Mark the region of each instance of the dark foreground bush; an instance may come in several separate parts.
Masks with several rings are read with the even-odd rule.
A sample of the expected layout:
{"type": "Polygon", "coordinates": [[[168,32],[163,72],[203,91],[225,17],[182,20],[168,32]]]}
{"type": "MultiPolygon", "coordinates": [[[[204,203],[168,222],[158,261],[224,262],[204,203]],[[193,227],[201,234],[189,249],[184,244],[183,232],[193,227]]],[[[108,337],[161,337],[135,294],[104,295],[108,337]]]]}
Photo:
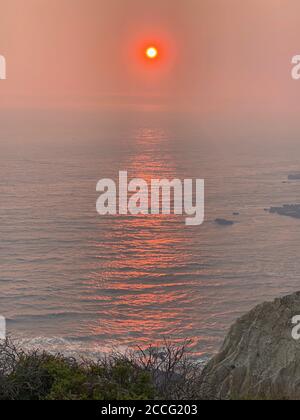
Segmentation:
{"type": "Polygon", "coordinates": [[[0,344],[0,400],[94,400],[179,399],[198,399],[197,391],[201,367],[188,359],[188,343],[180,347],[170,345],[166,343],[164,348],[158,351],[151,347],[146,350],[139,349],[134,352],[129,352],[125,355],[114,353],[96,362],[88,360],[79,361],[59,354],[53,355],[38,351],[24,351],[16,347],[10,339],[0,344]]]}

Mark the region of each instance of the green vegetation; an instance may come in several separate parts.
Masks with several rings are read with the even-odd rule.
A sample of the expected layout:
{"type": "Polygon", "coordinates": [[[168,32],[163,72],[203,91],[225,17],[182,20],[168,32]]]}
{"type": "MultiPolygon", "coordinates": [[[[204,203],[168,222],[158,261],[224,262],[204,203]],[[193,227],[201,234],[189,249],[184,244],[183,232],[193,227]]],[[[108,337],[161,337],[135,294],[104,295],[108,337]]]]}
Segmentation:
{"type": "Polygon", "coordinates": [[[113,353],[96,362],[89,360],[76,360],[59,354],[53,355],[36,350],[30,352],[22,350],[16,347],[10,339],[0,344],[0,400],[114,400],[193,399],[197,399],[197,391],[201,367],[188,358],[188,342],[180,347],[170,345],[166,343],[163,349],[158,350],[152,347],[146,350],[138,349],[137,351],[124,354],[113,353]]]}

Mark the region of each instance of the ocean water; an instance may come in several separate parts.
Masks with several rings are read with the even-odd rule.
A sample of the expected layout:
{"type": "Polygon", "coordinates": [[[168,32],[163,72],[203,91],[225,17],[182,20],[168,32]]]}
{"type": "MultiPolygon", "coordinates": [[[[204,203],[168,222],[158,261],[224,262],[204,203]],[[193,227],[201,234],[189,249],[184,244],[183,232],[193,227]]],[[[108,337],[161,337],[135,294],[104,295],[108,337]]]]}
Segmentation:
{"type": "Polygon", "coordinates": [[[17,338],[25,345],[76,354],[97,354],[115,346],[122,349],[153,343],[159,345],[165,338],[175,343],[190,338],[194,351],[201,356],[209,356],[218,350],[231,323],[256,304],[300,289],[299,272],[300,220],[269,214],[263,210],[273,205],[299,202],[300,182],[285,182],[289,173],[300,171],[300,143],[283,128],[280,132],[246,126],[245,122],[233,125],[148,110],[118,113],[100,112],[82,113],[75,110],[69,113],[40,111],[35,113],[7,112],[0,115],[0,313],[7,318],[9,335],[17,338]],[[204,178],[206,183],[205,223],[201,226],[186,227],[182,216],[99,216],[96,212],[96,184],[100,178],[117,179],[119,170],[127,170],[132,178],[204,178]],[[235,220],[235,226],[221,227],[213,222],[218,217],[235,220]]]}

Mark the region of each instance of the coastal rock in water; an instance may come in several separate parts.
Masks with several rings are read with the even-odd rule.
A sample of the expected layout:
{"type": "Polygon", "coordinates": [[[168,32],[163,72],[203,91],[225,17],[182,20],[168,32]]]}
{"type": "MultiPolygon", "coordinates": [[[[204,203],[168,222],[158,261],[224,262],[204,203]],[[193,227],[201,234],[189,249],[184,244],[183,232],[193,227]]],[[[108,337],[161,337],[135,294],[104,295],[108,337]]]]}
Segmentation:
{"type": "Polygon", "coordinates": [[[201,377],[200,393],[204,399],[243,399],[300,400],[300,340],[295,340],[292,336],[293,326],[292,321],[293,317],[300,315],[300,292],[289,296],[274,301],[274,302],[261,304],[237,321],[231,329],[219,354],[210,361],[203,371],[201,377]]]}
{"type": "Polygon", "coordinates": [[[298,204],[294,204],[288,205],[290,204],[286,204],[281,207],[271,207],[269,211],[272,214],[276,213],[277,214],[284,216],[286,216],[299,219],[300,217],[300,205],[298,204]]]}
{"type": "Polygon", "coordinates": [[[219,218],[215,220],[215,223],[219,224],[221,226],[230,226],[234,225],[234,222],[229,220],[223,219],[222,219],[219,218]]]}
{"type": "Polygon", "coordinates": [[[296,174],[292,174],[288,176],[288,179],[291,180],[300,180],[300,173],[296,174]]]}

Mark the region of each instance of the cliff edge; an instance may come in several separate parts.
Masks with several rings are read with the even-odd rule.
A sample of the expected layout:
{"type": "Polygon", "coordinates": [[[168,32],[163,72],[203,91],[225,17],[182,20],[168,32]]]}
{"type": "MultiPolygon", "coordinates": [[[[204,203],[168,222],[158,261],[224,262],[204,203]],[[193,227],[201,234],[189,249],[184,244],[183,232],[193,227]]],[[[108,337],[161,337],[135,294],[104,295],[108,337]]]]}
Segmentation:
{"type": "Polygon", "coordinates": [[[300,292],[278,299],[273,302],[263,303],[238,320],[231,328],[220,351],[208,364],[202,372],[200,384],[201,395],[206,399],[235,399],[300,400],[300,340],[294,339],[292,333],[295,328],[292,321],[295,316],[300,315],[300,292]]]}

